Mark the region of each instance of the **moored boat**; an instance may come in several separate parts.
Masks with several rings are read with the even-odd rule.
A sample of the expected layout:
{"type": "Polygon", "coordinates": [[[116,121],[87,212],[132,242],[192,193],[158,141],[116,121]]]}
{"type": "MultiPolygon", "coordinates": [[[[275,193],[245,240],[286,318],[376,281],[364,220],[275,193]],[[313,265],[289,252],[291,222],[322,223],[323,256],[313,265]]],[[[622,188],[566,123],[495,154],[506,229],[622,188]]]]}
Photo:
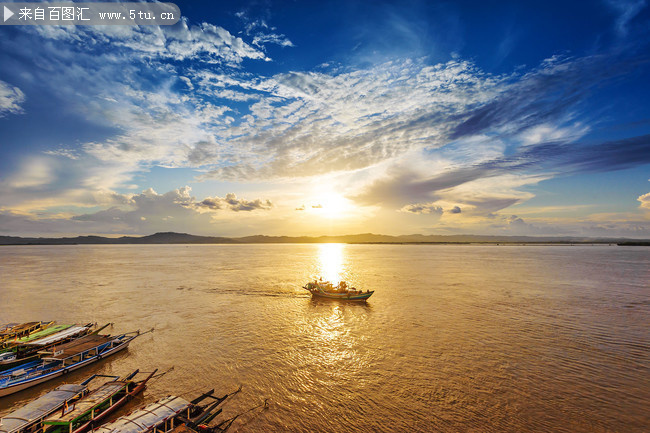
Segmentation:
{"type": "Polygon", "coordinates": [[[107,357],[127,348],[131,341],[141,334],[137,331],[115,336],[91,334],[53,348],[49,351],[41,352],[45,356],[41,359],[28,362],[0,373],[0,397],[6,396],[61,376],[107,357]]]}
{"type": "Polygon", "coordinates": [[[51,323],[48,327],[40,329],[28,334],[18,337],[17,336],[12,339],[5,340],[1,346],[3,352],[11,350],[13,347],[17,346],[54,334],[69,328],[73,326],[72,324],[55,324],[51,323]]]}
{"type": "Polygon", "coordinates": [[[16,344],[0,351],[0,371],[17,366],[38,358],[42,356],[39,352],[43,351],[91,333],[97,333],[109,325],[106,325],[92,332],[93,323],[84,325],[54,325],[46,330],[54,329],[59,331],[57,332],[37,333],[27,338],[19,340],[16,344]]]}
{"type": "Polygon", "coordinates": [[[100,425],[113,413],[145,389],[146,384],[157,371],[150,372],[147,377],[139,381],[134,380],[139,371],[138,369],[121,380],[119,376],[94,375],[93,378],[107,377],[113,379],[101,385],[71,405],[66,405],[61,413],[55,413],[43,421],[44,426],[43,430],[47,433],[83,433],[100,425]]]}
{"type": "Polygon", "coordinates": [[[0,433],[33,433],[42,431],[43,424],[43,420],[55,412],[59,411],[67,404],[69,405],[88,393],[88,385],[90,378],[79,384],[64,384],[30,402],[18,409],[4,416],[0,425],[0,433]]]}
{"type": "Polygon", "coordinates": [[[47,328],[55,323],[51,321],[38,321],[36,322],[28,322],[20,324],[15,324],[7,325],[0,333],[0,347],[4,348],[13,344],[19,340],[17,339],[22,339],[47,328]]]}
{"type": "Polygon", "coordinates": [[[229,397],[241,391],[241,386],[237,391],[220,397],[213,397],[214,390],[210,390],[192,401],[188,401],[180,397],[171,395],[132,412],[94,430],[95,433],[146,433],[150,432],[161,433],[171,433],[175,428],[184,424],[190,428],[197,429],[199,425],[205,425],[215,418],[221,411],[220,405],[229,397]],[[204,400],[208,400],[208,404],[200,405],[204,400]]]}
{"type": "Polygon", "coordinates": [[[364,291],[348,287],[344,280],[337,285],[333,285],[331,282],[319,280],[314,280],[314,281],[306,284],[303,288],[311,293],[313,297],[341,300],[344,301],[365,301],[375,292],[368,290],[364,291]]]}

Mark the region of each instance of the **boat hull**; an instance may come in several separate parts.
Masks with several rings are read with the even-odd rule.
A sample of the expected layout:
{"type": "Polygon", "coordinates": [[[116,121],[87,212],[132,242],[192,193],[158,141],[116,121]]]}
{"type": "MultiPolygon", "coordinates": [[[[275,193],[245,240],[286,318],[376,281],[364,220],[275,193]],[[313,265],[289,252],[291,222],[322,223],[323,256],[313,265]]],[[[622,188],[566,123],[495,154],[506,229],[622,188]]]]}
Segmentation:
{"type": "Polygon", "coordinates": [[[35,354],[28,357],[17,359],[12,360],[8,361],[4,361],[0,362],[0,371],[2,371],[16,367],[29,362],[35,360],[39,358],[39,354],[35,354]]]}
{"type": "Polygon", "coordinates": [[[356,295],[344,294],[332,294],[321,292],[312,292],[313,298],[322,299],[328,299],[344,301],[354,301],[365,302],[374,292],[375,291],[364,293],[356,295]]]}

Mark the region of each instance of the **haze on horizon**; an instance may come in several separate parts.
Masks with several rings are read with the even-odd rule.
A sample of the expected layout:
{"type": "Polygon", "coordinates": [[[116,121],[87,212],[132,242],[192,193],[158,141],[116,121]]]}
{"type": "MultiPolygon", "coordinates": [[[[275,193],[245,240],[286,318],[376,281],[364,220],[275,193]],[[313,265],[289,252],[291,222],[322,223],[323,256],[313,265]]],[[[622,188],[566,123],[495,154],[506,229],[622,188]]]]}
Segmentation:
{"type": "Polygon", "coordinates": [[[0,235],[55,236],[84,234],[141,235],[167,231],[230,237],[258,234],[300,236],[340,235],[352,233],[522,235],[650,238],[650,11],[646,1],[601,0],[588,3],[549,1],[539,5],[512,1],[394,2],[176,2],[184,16],[175,27],[125,26],[0,26],[0,235]]]}

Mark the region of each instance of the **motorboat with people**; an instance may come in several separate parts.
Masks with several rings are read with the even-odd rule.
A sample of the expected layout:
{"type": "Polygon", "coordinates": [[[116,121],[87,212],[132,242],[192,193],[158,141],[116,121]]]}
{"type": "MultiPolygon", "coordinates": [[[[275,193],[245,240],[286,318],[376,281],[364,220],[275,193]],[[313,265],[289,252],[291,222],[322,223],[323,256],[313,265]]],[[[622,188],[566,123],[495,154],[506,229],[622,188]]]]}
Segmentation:
{"type": "Polygon", "coordinates": [[[375,292],[370,290],[363,291],[354,287],[349,287],[345,281],[342,281],[335,285],[328,281],[324,281],[321,279],[315,280],[306,284],[303,288],[311,293],[313,297],[339,300],[346,301],[365,301],[375,292]]]}

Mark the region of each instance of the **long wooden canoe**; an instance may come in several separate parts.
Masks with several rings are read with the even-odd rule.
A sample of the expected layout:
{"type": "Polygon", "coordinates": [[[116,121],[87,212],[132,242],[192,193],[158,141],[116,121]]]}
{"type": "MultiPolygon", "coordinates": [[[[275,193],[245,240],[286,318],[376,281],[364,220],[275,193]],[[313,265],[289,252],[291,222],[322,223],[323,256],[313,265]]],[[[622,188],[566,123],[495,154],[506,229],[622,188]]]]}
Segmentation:
{"type": "Polygon", "coordinates": [[[72,403],[88,393],[87,380],[79,384],[64,384],[21,407],[3,417],[0,426],[0,433],[31,433],[41,431],[43,426],[43,420],[52,414],[62,409],[64,405],[72,403]]]}
{"type": "Polygon", "coordinates": [[[214,390],[210,390],[192,401],[188,401],[178,396],[168,396],[119,418],[93,431],[95,433],[170,433],[178,426],[184,424],[194,428],[201,424],[207,424],[222,411],[218,406],[229,397],[239,392],[241,388],[235,392],[219,397],[213,397],[214,390]],[[206,399],[210,400],[208,404],[203,405],[199,404],[206,399]]]}
{"type": "Polygon", "coordinates": [[[43,352],[44,357],[40,360],[31,361],[0,373],[0,398],[64,375],[93,363],[127,348],[130,342],[141,334],[137,331],[116,336],[104,335],[88,335],[56,347],[50,352],[43,352]]]}
{"type": "Polygon", "coordinates": [[[61,413],[56,413],[44,420],[44,432],[49,433],[83,433],[103,423],[113,413],[145,389],[147,383],[153,376],[157,370],[152,371],[145,379],[137,381],[133,378],[140,372],[137,370],[122,379],[116,376],[106,376],[94,375],[98,377],[109,377],[113,378],[63,410],[61,413]]]}

